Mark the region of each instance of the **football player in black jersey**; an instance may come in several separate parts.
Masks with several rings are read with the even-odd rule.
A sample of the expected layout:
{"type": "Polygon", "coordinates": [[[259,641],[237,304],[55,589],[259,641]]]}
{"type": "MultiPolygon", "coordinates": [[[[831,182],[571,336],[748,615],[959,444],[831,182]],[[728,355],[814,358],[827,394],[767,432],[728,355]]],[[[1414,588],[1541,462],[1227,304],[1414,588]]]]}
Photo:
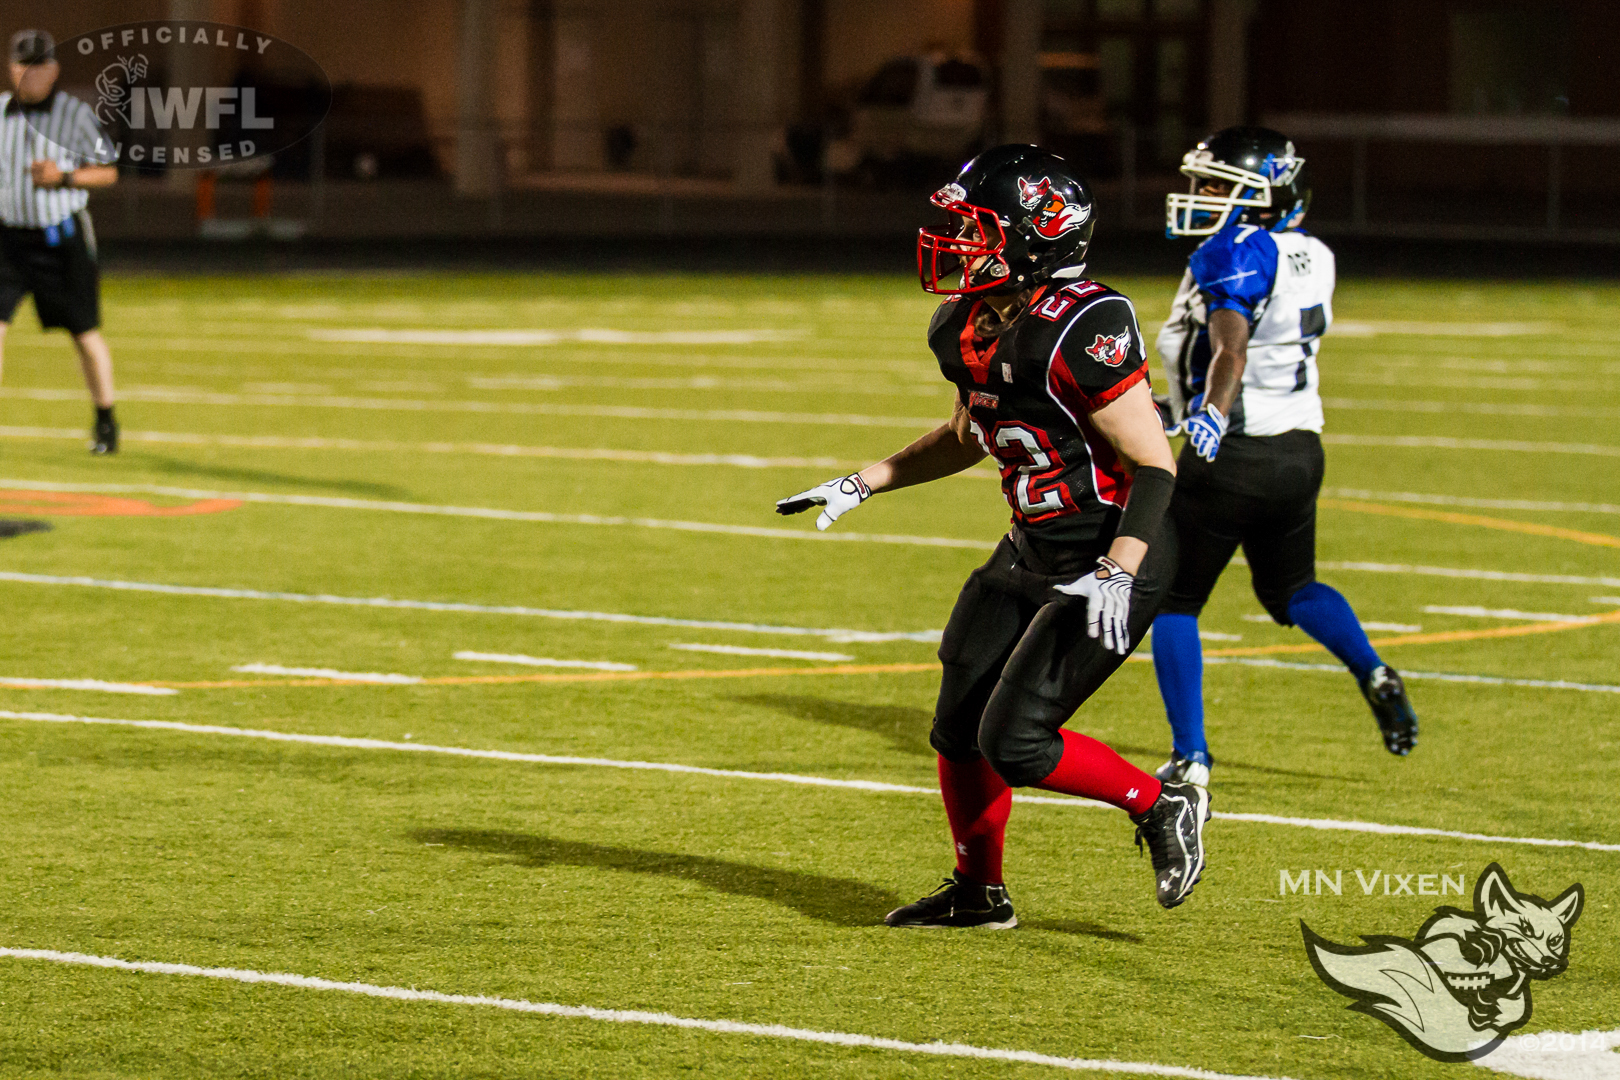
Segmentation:
{"type": "Polygon", "coordinates": [[[1159,781],[1096,740],[1062,727],[1079,706],[1115,671],[1146,632],[1174,568],[1174,533],[1162,527],[1174,485],[1174,461],[1149,389],[1143,339],[1128,298],[1083,276],[1093,225],[1094,203],[1086,185],[1063,159],[1032,146],[1005,145],[984,152],[932,197],[951,227],[919,234],[919,272],[924,290],[947,296],[932,318],[927,339],[958,397],[950,420],[882,462],[777,503],[783,515],[821,506],[817,527],[823,529],[872,495],[944,477],[993,456],[999,468],[1013,524],[988,561],[970,576],[950,617],[939,652],[944,671],[931,737],[956,854],[956,871],[934,893],[887,915],[889,926],[1016,926],[1000,864],[1013,786],[1028,786],[1101,800],[1127,810],[1151,853],[1159,903],[1169,909],[1185,900],[1202,873],[1209,792],[1193,784],[1159,781]]]}

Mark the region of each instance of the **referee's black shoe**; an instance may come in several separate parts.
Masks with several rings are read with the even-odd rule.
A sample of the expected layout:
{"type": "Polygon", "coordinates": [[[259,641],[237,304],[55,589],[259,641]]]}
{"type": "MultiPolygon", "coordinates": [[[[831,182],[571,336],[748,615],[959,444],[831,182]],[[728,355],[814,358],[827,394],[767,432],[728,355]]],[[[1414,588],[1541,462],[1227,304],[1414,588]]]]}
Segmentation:
{"type": "Polygon", "coordinates": [[[109,416],[96,419],[93,431],[93,441],[91,452],[97,455],[103,455],[117,453],[119,445],[119,426],[116,420],[109,416]]]}
{"type": "Polygon", "coordinates": [[[953,871],[952,877],[944,881],[933,893],[889,913],[884,920],[890,927],[1011,929],[1018,924],[1006,887],[1002,885],[983,885],[968,880],[958,871],[953,871]]]}
{"type": "Polygon", "coordinates": [[[1379,665],[1360,683],[1361,689],[1378,723],[1386,748],[1390,753],[1400,756],[1408,756],[1418,740],[1418,720],[1408,698],[1400,674],[1387,665],[1379,665]]]}

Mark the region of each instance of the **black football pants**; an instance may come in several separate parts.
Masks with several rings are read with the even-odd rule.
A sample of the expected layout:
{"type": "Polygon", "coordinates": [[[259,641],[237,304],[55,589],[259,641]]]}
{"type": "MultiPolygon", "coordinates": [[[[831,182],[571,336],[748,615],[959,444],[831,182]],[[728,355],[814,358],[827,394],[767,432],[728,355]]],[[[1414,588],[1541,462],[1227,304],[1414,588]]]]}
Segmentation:
{"type": "MultiPolygon", "coordinates": [[[[966,761],[982,754],[1001,777],[1012,786],[1031,786],[1052,773],[1063,753],[1060,728],[1126,659],[1087,634],[1087,601],[1053,589],[1092,571],[1101,548],[1074,562],[1078,569],[1054,575],[1029,546],[1003,538],[988,562],[973,572],[959,595],[939,649],[943,675],[930,743],[947,761],[966,761]]],[[[1129,621],[1132,648],[1146,635],[1175,565],[1174,532],[1166,526],[1151,545],[1137,576],[1129,621]]]]}
{"type": "Polygon", "coordinates": [[[1198,615],[1223,571],[1241,544],[1249,566],[1253,589],[1263,607],[1277,623],[1290,627],[1289,600],[1302,588],[1315,581],[1316,501],[1324,476],[1324,457],[1319,434],[1294,430],[1281,435],[1260,437],[1239,435],[1223,438],[1214,463],[1199,458],[1188,443],[1179,456],[1176,487],[1169,514],[1178,536],[1179,564],[1161,613],[1198,615]]]}

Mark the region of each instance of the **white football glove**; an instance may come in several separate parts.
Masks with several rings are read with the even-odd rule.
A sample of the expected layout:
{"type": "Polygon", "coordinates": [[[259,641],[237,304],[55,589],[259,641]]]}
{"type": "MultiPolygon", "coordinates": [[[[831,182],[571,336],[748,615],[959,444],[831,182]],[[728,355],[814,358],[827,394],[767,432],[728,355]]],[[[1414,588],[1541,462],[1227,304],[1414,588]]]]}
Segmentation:
{"type": "Polygon", "coordinates": [[[797,514],[817,504],[823,507],[816,521],[818,531],[824,531],[841,516],[859,505],[872,495],[871,489],[857,472],[827,482],[776,503],[776,513],[783,515],[797,514]]]}
{"type": "Polygon", "coordinates": [[[1088,635],[1100,639],[1103,646],[1125,656],[1131,649],[1128,621],[1135,578],[1105,556],[1098,559],[1098,569],[1072,582],[1053,586],[1058,592],[1085,598],[1088,603],[1088,635]]]}

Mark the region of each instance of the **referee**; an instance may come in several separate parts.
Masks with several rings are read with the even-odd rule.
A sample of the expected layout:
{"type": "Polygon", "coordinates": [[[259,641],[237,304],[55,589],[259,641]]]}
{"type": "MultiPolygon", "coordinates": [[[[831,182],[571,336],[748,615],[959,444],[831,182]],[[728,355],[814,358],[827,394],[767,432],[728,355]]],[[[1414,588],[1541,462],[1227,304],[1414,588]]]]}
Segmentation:
{"type": "Polygon", "coordinates": [[[64,328],[72,335],[95,409],[92,453],[107,454],[117,452],[119,430],[114,414],[114,391],[111,354],[100,332],[99,276],[92,225],[87,211],[88,189],[110,186],[117,181],[117,169],[99,148],[101,134],[89,105],[54,88],[60,72],[52,36],[42,30],[23,30],[11,37],[9,75],[15,93],[0,93],[0,362],[7,328],[22,298],[31,293],[42,329],[64,328]]]}

